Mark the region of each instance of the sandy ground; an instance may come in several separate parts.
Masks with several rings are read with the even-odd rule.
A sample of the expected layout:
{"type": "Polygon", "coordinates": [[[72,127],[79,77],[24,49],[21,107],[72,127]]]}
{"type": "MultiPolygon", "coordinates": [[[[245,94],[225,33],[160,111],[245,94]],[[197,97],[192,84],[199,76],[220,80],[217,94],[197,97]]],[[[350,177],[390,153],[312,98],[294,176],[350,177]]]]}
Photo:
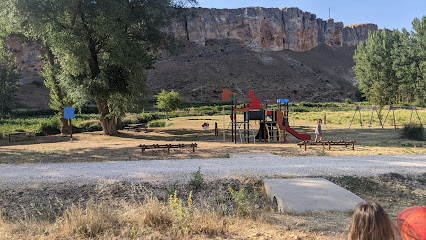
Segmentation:
{"type": "MultiPolygon", "coordinates": [[[[172,159],[228,158],[230,153],[263,152],[285,157],[314,156],[378,155],[405,154],[426,154],[426,142],[401,139],[400,132],[390,128],[382,130],[377,128],[371,129],[362,129],[356,126],[350,129],[341,125],[323,125],[324,141],[353,140],[357,141],[354,151],[350,147],[334,146],[329,151],[321,146],[309,147],[306,152],[296,144],[301,141],[288,134],[286,143],[242,143],[232,144],[228,135],[224,143],[222,132],[217,140],[214,136],[214,130],[202,130],[201,125],[205,122],[209,122],[212,129],[216,121],[221,129],[226,128],[230,118],[219,116],[205,116],[201,117],[179,118],[172,119],[173,125],[166,128],[152,128],[147,132],[121,131],[118,136],[106,136],[99,132],[90,132],[74,134],[74,141],[70,142],[68,137],[57,136],[37,137],[30,141],[22,141],[9,143],[6,139],[0,140],[0,163],[14,164],[31,163],[87,162],[172,159]],[[169,155],[165,149],[148,150],[142,156],[140,148],[136,147],[140,144],[169,144],[187,143],[197,143],[198,147],[194,153],[189,149],[173,149],[169,155]]],[[[299,132],[313,135],[315,126],[309,122],[296,120],[294,129],[299,132]]],[[[252,122],[255,133],[259,127],[256,122],[252,122]]]]}

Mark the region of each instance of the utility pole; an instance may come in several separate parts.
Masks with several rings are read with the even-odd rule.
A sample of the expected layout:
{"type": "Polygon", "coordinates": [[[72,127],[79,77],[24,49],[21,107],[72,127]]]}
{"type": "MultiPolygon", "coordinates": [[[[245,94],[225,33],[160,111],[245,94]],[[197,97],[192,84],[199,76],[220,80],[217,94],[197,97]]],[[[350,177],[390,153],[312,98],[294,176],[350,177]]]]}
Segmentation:
{"type": "Polygon", "coordinates": [[[329,8],[329,20],[331,17],[331,8],[329,8]]]}
{"type": "Polygon", "coordinates": [[[203,83],[201,83],[200,92],[201,90],[201,98],[200,99],[202,103],[203,95],[203,83]]]}

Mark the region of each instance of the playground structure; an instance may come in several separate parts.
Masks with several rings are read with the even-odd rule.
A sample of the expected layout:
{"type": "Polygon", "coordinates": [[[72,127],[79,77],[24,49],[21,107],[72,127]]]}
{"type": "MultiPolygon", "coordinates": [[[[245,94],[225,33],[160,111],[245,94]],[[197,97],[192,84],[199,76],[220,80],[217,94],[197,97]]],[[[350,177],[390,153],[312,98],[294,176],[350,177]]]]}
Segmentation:
{"type": "Polygon", "coordinates": [[[250,143],[251,140],[253,143],[260,142],[274,143],[283,142],[287,142],[286,135],[286,131],[300,140],[307,141],[311,139],[311,135],[307,134],[300,134],[290,127],[288,119],[289,105],[289,99],[277,99],[277,109],[268,109],[268,101],[262,101],[254,96],[254,90],[249,91],[250,104],[243,104],[243,108],[237,108],[237,103],[236,94],[228,89],[224,89],[222,96],[222,101],[227,101],[231,100],[231,116],[230,114],[231,121],[228,125],[227,129],[231,131],[232,142],[237,143],[237,131],[241,143],[245,142],[250,143]],[[255,132],[250,122],[251,121],[259,121],[260,126],[256,135],[255,132]],[[237,121],[237,112],[241,112],[244,114],[243,121],[237,121]]]}

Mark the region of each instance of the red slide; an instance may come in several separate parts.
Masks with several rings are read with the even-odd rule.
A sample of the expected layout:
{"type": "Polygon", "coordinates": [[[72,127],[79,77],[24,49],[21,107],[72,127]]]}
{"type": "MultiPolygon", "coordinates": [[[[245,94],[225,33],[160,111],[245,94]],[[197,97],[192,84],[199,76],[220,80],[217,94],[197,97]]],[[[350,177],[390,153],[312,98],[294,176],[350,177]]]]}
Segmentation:
{"type": "Polygon", "coordinates": [[[281,111],[277,110],[277,122],[280,128],[280,129],[284,129],[282,128],[285,127],[285,130],[300,140],[304,141],[308,141],[311,139],[311,135],[307,134],[300,134],[294,130],[289,126],[288,125],[284,126],[283,125],[283,114],[281,111]]]}
{"type": "Polygon", "coordinates": [[[311,139],[311,135],[309,134],[300,134],[291,128],[290,126],[286,125],[285,127],[286,131],[293,135],[295,137],[299,139],[300,140],[305,141],[309,141],[311,139]]]}

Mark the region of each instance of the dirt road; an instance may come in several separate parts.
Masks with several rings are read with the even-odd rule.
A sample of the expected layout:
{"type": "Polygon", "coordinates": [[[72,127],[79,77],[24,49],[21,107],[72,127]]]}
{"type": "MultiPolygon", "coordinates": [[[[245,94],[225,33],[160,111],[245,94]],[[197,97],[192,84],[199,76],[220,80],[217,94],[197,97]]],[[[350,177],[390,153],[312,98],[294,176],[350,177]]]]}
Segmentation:
{"type": "Polygon", "coordinates": [[[199,167],[206,180],[235,177],[252,176],[256,177],[293,176],[315,176],[320,175],[339,176],[343,175],[362,176],[373,176],[391,172],[403,174],[426,174],[426,154],[417,155],[356,156],[299,157],[257,157],[251,158],[247,157],[237,158],[171,160],[137,161],[71,163],[39,164],[12,165],[6,164],[0,165],[0,184],[13,184],[37,182],[53,183],[58,182],[89,181],[95,181],[104,179],[132,181],[160,182],[165,181],[186,182],[199,167]]]}

